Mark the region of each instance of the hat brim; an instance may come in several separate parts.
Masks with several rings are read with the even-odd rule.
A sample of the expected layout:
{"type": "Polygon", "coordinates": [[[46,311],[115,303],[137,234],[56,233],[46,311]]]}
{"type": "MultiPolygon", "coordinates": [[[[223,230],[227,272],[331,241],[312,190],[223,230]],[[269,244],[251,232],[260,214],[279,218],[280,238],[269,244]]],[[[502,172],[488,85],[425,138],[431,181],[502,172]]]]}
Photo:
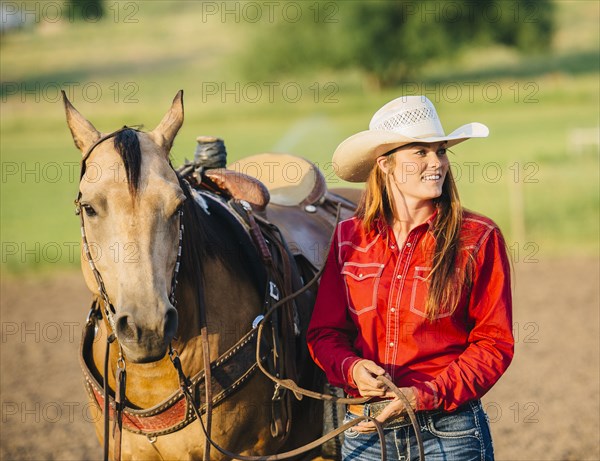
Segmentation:
{"type": "Polygon", "coordinates": [[[366,130],[353,135],[342,142],[335,150],[332,160],[336,173],[340,178],[350,182],[365,182],[369,175],[375,163],[377,158],[395,149],[411,143],[432,143],[447,141],[447,148],[472,138],[480,138],[489,136],[489,129],[483,124],[474,122],[462,126],[445,136],[416,138],[408,137],[391,131],[375,130],[366,130]]]}

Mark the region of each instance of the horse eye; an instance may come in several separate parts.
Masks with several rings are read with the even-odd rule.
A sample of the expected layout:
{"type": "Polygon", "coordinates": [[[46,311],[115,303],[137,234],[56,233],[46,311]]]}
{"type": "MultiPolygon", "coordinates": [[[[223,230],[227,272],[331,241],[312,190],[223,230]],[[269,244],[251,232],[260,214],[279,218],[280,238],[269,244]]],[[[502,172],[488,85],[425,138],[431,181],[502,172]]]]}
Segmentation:
{"type": "Polygon", "coordinates": [[[88,217],[92,217],[97,215],[96,211],[91,206],[86,204],[87,205],[82,205],[83,208],[85,212],[88,217]]]}

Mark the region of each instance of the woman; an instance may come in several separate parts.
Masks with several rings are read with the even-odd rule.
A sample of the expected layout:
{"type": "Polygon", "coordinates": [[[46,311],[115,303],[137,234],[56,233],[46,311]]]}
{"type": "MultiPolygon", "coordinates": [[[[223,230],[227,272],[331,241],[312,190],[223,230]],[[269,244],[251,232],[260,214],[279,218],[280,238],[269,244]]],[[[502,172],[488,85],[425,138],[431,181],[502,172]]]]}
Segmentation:
{"type": "MultiPolygon", "coordinates": [[[[447,148],[474,137],[486,137],[489,129],[480,123],[470,123],[445,136],[434,106],[425,96],[396,98],[375,113],[367,130],[352,136],[340,144],[334,153],[333,162],[341,179],[367,184],[355,216],[339,223],[330,249],[308,333],[308,345],[314,360],[326,373],[331,384],[344,388],[351,396],[373,397],[369,404],[348,406],[347,420],[368,414],[384,424],[388,459],[407,460],[418,455],[415,436],[401,401],[376,378],[386,374],[408,398],[419,419],[427,459],[460,460],[492,460],[493,452],[489,425],[479,399],[494,385],[510,364],[513,354],[510,269],[502,233],[491,220],[462,208],[447,156],[447,148]]],[[[380,446],[374,424],[364,421],[346,432],[342,453],[345,460],[379,460],[380,446]]]]}

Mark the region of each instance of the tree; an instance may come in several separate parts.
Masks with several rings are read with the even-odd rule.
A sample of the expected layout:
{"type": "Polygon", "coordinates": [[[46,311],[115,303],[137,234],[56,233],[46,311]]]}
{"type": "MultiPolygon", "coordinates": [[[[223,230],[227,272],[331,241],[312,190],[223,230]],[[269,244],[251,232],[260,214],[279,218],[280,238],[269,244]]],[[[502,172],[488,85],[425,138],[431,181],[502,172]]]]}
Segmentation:
{"type": "Polygon", "coordinates": [[[75,19],[93,21],[99,20],[104,14],[103,0],[69,0],[73,12],[73,16],[75,19]]]}
{"type": "Polygon", "coordinates": [[[246,56],[245,67],[248,74],[270,76],[286,73],[313,70],[317,68],[358,68],[381,86],[393,85],[417,77],[422,67],[433,59],[451,57],[467,46],[500,43],[526,52],[548,49],[553,31],[553,5],[550,0],[516,0],[504,1],[482,0],[455,0],[450,2],[437,0],[412,0],[408,1],[370,1],[310,2],[310,11],[306,8],[301,19],[293,23],[282,16],[275,24],[264,26],[254,40],[253,50],[246,56]],[[329,7],[329,16],[314,14],[320,7],[322,11],[329,7]]]}

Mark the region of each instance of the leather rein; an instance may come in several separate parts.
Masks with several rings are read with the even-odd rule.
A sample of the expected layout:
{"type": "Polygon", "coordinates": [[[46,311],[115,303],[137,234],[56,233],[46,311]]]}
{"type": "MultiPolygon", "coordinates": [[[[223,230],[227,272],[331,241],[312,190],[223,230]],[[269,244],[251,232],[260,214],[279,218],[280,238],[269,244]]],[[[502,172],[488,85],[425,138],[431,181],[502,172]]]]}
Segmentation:
{"type": "MultiPolygon", "coordinates": [[[[87,239],[81,201],[81,190],[75,201],[76,213],[80,218],[81,234],[85,256],[97,283],[104,315],[112,331],[108,336],[107,340],[102,389],[93,376],[86,361],[84,347],[89,343],[90,331],[100,314],[96,301],[88,315],[82,343],[81,362],[89,392],[98,404],[103,393],[104,403],[104,460],[108,460],[111,408],[114,416],[114,436],[113,459],[119,461],[121,456],[121,442],[124,413],[126,421],[135,428],[135,416],[143,417],[156,416],[162,411],[177,409],[185,415],[185,420],[171,427],[150,432],[146,430],[133,430],[125,425],[129,431],[146,435],[151,443],[156,440],[156,436],[174,432],[184,427],[194,419],[198,419],[205,438],[204,459],[209,461],[211,446],[226,456],[244,461],[261,461],[289,459],[312,450],[361,422],[366,420],[374,422],[381,444],[381,460],[385,461],[386,453],[383,424],[369,416],[358,417],[313,442],[288,452],[265,456],[248,456],[230,452],[218,445],[211,437],[212,406],[222,401],[249,379],[257,368],[274,382],[276,394],[280,388],[288,389],[300,400],[302,396],[344,404],[364,404],[370,398],[342,398],[332,395],[320,393],[299,387],[293,380],[276,377],[264,366],[265,357],[260,353],[264,327],[268,320],[279,308],[292,301],[316,283],[322,275],[324,265],[303,287],[272,304],[261,320],[228,351],[211,364],[206,321],[206,308],[202,302],[200,307],[201,327],[201,341],[203,348],[204,363],[210,365],[190,379],[184,374],[178,352],[169,344],[169,356],[178,374],[181,389],[151,411],[127,409],[125,396],[126,374],[123,352],[120,346],[115,379],[116,384],[114,402],[115,407],[111,407],[108,381],[110,344],[116,339],[114,315],[116,311],[111,303],[101,275],[95,265],[87,239]],[[254,364],[213,400],[212,384],[212,370],[231,360],[236,354],[245,352],[248,347],[256,344],[254,364]],[[194,396],[194,389],[200,382],[204,382],[205,402],[199,409],[194,396]],[[202,413],[206,413],[206,425],[202,418],[202,413]],[[184,409],[182,396],[186,401],[184,409]]],[[[419,448],[419,460],[424,461],[424,453],[420,429],[416,416],[404,394],[383,375],[379,378],[403,402],[415,432],[419,448]]],[[[180,224],[177,257],[173,273],[169,301],[176,306],[175,292],[182,251],[184,229],[181,209],[179,213],[180,224]]],[[[138,130],[126,126],[100,138],[87,150],[81,161],[80,182],[85,173],[87,159],[98,145],[125,130],[138,130]]],[[[242,207],[247,213],[247,220],[254,241],[260,232],[249,206],[242,202],[242,207]]],[[[340,205],[338,204],[334,229],[339,221],[340,205]]],[[[256,242],[259,250],[264,251],[260,242],[256,242]]]]}
{"type": "MultiPolygon", "coordinates": [[[[257,336],[255,361],[262,373],[275,383],[276,390],[280,387],[291,391],[299,401],[304,396],[324,401],[329,401],[341,404],[363,404],[369,401],[369,397],[357,398],[341,398],[334,395],[321,393],[302,388],[290,379],[282,379],[275,376],[264,367],[264,359],[261,355],[260,347],[264,327],[271,316],[281,307],[306,291],[319,280],[324,270],[324,264],[310,281],[301,288],[276,302],[264,315],[257,327],[258,331],[257,336]]],[[[258,456],[250,456],[231,452],[220,446],[210,438],[210,434],[204,424],[199,411],[193,406],[194,411],[199,421],[206,440],[219,452],[230,458],[245,461],[273,461],[290,459],[311,451],[363,421],[372,421],[375,426],[381,446],[381,460],[385,461],[387,457],[384,429],[384,424],[367,415],[357,417],[318,439],[296,449],[274,455],[258,456]]],[[[424,451],[420,427],[415,413],[406,397],[394,383],[384,376],[376,378],[381,381],[402,401],[409,416],[417,440],[419,451],[419,460],[424,461],[424,451]]],[[[183,372],[179,361],[173,361],[179,376],[180,386],[188,401],[193,402],[193,398],[188,380],[183,372]]],[[[339,220],[340,207],[338,204],[334,230],[339,220]]],[[[328,247],[330,247],[333,239],[332,234],[328,247]]]]}

